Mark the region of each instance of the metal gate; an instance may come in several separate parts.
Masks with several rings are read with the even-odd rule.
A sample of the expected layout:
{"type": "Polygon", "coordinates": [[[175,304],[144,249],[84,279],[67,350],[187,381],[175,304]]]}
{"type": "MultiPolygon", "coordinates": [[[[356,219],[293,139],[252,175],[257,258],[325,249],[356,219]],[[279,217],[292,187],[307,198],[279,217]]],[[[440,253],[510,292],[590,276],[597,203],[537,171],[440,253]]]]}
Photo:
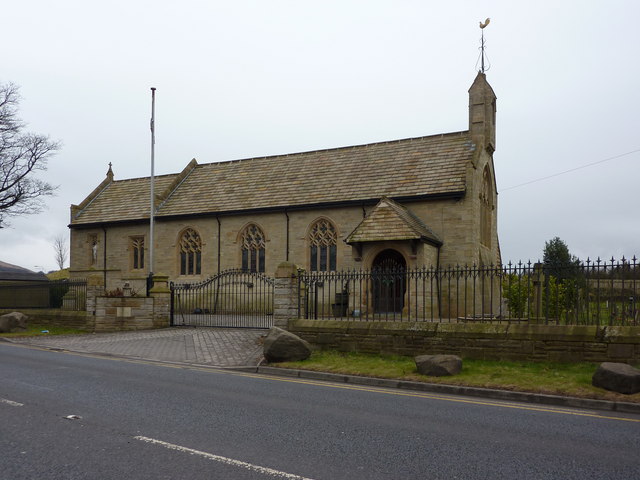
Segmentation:
{"type": "Polygon", "coordinates": [[[274,280],[260,273],[250,272],[239,270],[228,270],[199,283],[171,283],[171,326],[197,326],[247,328],[270,328],[273,324],[273,302],[274,280]]]}

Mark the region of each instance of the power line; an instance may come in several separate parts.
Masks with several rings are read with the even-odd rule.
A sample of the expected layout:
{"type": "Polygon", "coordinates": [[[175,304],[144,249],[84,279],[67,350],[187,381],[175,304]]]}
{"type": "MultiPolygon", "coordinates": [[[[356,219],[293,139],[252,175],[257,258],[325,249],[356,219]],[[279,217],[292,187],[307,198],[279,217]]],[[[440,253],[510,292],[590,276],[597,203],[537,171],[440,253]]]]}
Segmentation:
{"type": "Polygon", "coordinates": [[[640,152],[640,148],[635,150],[631,151],[611,157],[604,159],[580,166],[564,171],[529,181],[520,184],[505,188],[500,190],[499,193],[541,181],[556,177],[561,175],[592,166],[609,161],[623,157],[635,153],[640,152]]]}

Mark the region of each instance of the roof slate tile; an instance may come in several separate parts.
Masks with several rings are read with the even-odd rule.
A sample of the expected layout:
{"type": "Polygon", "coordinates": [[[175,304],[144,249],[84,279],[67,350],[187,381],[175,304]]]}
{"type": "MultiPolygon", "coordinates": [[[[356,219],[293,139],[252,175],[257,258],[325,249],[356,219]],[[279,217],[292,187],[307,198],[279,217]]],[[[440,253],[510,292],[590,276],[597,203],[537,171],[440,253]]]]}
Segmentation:
{"type": "MultiPolygon", "coordinates": [[[[157,210],[157,217],[197,214],[233,212],[258,208],[280,208],[318,204],[368,200],[389,197],[406,197],[461,193],[465,192],[465,169],[473,154],[474,148],[468,132],[455,133],[309,152],[196,165],[163,202],[157,210]]],[[[72,219],[72,225],[144,219],[149,218],[149,177],[112,182],[72,219]]],[[[161,192],[171,186],[179,174],[156,176],[154,189],[161,192]]]]}

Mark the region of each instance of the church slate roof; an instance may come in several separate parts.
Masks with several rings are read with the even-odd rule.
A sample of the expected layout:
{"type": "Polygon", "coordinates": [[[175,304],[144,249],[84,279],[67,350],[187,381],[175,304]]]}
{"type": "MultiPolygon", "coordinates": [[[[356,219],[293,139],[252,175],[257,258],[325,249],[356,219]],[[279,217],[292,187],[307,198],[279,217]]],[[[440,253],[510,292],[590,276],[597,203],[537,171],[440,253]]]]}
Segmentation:
{"type": "MultiPolygon", "coordinates": [[[[98,223],[149,218],[150,185],[149,178],[139,178],[111,182],[82,210],[72,219],[71,224],[98,223]]],[[[172,182],[175,175],[155,176],[154,191],[160,191],[172,182]]]]}
{"type": "MultiPolygon", "coordinates": [[[[470,140],[469,131],[300,153],[205,164],[190,163],[181,174],[164,175],[155,178],[154,190],[159,198],[156,213],[157,218],[201,214],[220,214],[253,210],[303,207],[378,200],[384,196],[400,199],[446,195],[463,196],[465,191],[465,171],[474,154],[475,146],[470,140]]],[[[149,219],[149,177],[110,182],[92,198],[88,198],[73,212],[71,226],[80,225],[149,219]]]]}
{"type": "Polygon", "coordinates": [[[376,206],[345,240],[346,244],[354,244],[363,242],[409,240],[418,240],[441,246],[442,242],[436,234],[407,208],[384,196],[376,206]]]}

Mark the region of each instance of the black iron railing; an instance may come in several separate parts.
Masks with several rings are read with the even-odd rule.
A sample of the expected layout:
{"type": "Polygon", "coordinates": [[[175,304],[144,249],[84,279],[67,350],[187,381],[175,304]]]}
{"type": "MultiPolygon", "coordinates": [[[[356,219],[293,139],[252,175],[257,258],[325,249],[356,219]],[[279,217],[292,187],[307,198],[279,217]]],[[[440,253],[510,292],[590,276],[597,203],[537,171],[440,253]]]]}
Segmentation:
{"type": "Polygon", "coordinates": [[[640,325],[640,266],[634,257],[630,260],[590,261],[556,265],[530,262],[497,266],[484,266],[329,272],[302,272],[300,276],[300,290],[299,315],[304,318],[317,318],[442,322],[523,322],[572,325],[640,325]]]}
{"type": "Polygon", "coordinates": [[[60,309],[75,311],[84,311],[86,307],[86,289],[87,283],[85,279],[75,280],[65,280],[29,282],[14,282],[0,285],[0,308],[27,308],[60,309]]]}

